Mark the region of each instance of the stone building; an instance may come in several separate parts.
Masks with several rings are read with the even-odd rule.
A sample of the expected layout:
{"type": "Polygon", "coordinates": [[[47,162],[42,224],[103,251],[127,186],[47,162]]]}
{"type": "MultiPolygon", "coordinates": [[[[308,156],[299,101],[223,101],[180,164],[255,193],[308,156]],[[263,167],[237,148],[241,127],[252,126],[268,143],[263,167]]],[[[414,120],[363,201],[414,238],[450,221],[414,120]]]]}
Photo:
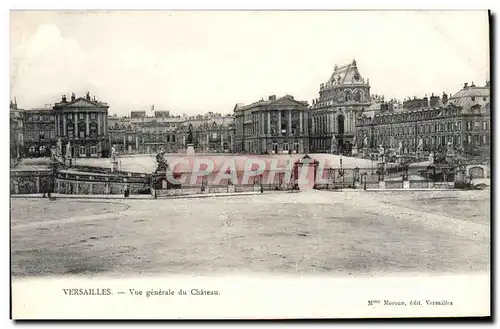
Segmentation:
{"type": "Polygon", "coordinates": [[[17,101],[11,102],[10,103],[10,154],[11,158],[20,158],[24,153],[24,110],[17,107],[17,101]]]}
{"type": "Polygon", "coordinates": [[[196,152],[231,152],[231,128],[233,119],[232,115],[223,115],[216,113],[194,116],[172,116],[169,111],[155,111],[154,116],[148,116],[145,111],[132,111],[129,117],[119,117],[115,115],[108,117],[108,126],[110,133],[110,143],[115,146],[118,152],[125,154],[140,153],[153,154],[158,152],[162,146],[167,153],[176,153],[183,152],[186,148],[189,125],[192,125],[195,148],[196,152]]]}
{"type": "Polygon", "coordinates": [[[34,109],[26,110],[23,113],[24,127],[23,133],[24,145],[24,157],[49,157],[51,147],[56,145],[57,141],[55,119],[55,114],[53,110],[49,108],[38,108],[34,109]]]}
{"type": "Polygon", "coordinates": [[[311,152],[329,152],[336,151],[344,153],[348,153],[351,148],[354,136],[356,135],[356,119],[363,110],[371,105],[371,101],[369,80],[365,80],[359,72],[356,61],[346,65],[340,66],[335,65],[333,73],[328,81],[320,85],[319,98],[314,100],[310,110],[310,132],[309,136],[310,140],[310,148],[311,152]]]}
{"type": "Polygon", "coordinates": [[[401,147],[400,152],[414,154],[428,154],[444,148],[450,143],[456,151],[467,157],[482,157],[488,159],[490,150],[490,98],[489,83],[484,87],[465,84],[464,88],[451,97],[444,93],[442,97],[432,95],[419,99],[415,98],[406,100],[402,108],[395,110],[386,104],[370,116],[365,113],[359,118],[357,125],[357,147],[362,149],[365,137],[368,141],[367,148],[374,149],[381,145],[386,149],[390,148],[397,149],[401,147]]]}
{"type": "Polygon", "coordinates": [[[289,95],[279,98],[273,95],[266,100],[262,100],[248,105],[237,104],[234,108],[235,126],[235,136],[234,151],[238,153],[245,153],[258,154],[273,153],[277,154],[286,153],[305,153],[309,152],[308,110],[308,104],[304,101],[298,101],[289,95]]]}
{"type": "Polygon", "coordinates": [[[66,95],[62,96],[61,102],[56,103],[53,108],[55,115],[55,133],[57,138],[61,138],[63,145],[63,152],[66,152],[66,144],[70,142],[72,157],[108,157],[110,152],[110,148],[108,136],[108,104],[96,100],[95,95],[92,100],[88,92],[85,97],[76,98],[73,93],[71,99],[67,100],[66,95]]]}
{"type": "Polygon", "coordinates": [[[232,151],[231,145],[234,143],[234,137],[232,134],[232,129],[234,118],[231,114],[224,115],[217,113],[209,112],[208,114],[187,117],[184,122],[180,127],[178,137],[185,144],[187,140],[190,126],[193,132],[193,143],[196,152],[203,153],[228,153],[232,151]]]}

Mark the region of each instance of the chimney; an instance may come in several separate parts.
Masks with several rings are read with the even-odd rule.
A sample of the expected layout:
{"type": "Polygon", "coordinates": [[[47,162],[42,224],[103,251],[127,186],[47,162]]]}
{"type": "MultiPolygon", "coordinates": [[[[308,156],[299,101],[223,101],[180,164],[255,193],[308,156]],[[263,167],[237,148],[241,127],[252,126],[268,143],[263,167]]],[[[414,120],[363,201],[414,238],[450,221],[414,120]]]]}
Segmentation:
{"type": "Polygon", "coordinates": [[[276,100],[276,95],[272,95],[271,96],[270,95],[268,99],[270,100],[268,101],[272,101],[276,100]]]}
{"type": "Polygon", "coordinates": [[[473,81],[471,85],[472,88],[476,87],[473,81]]]}
{"type": "Polygon", "coordinates": [[[91,97],[90,99],[90,94],[88,91],[86,94],[86,99],[90,101],[91,97]]]}
{"type": "Polygon", "coordinates": [[[75,101],[76,98],[74,93],[72,93],[71,97],[71,101],[75,101]]]}
{"type": "Polygon", "coordinates": [[[468,87],[468,83],[464,83],[464,85],[463,89],[467,89],[468,87]]]}
{"type": "Polygon", "coordinates": [[[67,102],[66,95],[62,95],[62,103],[66,103],[67,102]]]}
{"type": "Polygon", "coordinates": [[[442,98],[443,104],[446,104],[448,100],[448,96],[444,91],[443,94],[442,98]]]}
{"type": "Polygon", "coordinates": [[[434,96],[436,95],[432,94],[430,100],[430,107],[434,107],[438,104],[439,100],[439,96],[434,96]]]}

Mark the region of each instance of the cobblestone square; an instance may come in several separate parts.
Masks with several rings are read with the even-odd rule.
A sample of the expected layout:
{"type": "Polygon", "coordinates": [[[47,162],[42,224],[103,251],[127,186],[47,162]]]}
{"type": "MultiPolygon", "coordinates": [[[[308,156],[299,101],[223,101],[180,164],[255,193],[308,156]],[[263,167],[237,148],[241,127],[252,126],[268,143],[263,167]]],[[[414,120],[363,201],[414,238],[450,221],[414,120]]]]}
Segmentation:
{"type": "Polygon", "coordinates": [[[490,231],[489,190],[468,192],[455,191],[415,192],[337,192],[315,191],[199,199],[128,200],[80,200],[12,199],[12,272],[15,277],[59,275],[96,275],[185,274],[203,275],[235,273],[268,273],[300,274],[321,273],[327,275],[377,275],[387,273],[463,273],[490,271],[490,231]]]}

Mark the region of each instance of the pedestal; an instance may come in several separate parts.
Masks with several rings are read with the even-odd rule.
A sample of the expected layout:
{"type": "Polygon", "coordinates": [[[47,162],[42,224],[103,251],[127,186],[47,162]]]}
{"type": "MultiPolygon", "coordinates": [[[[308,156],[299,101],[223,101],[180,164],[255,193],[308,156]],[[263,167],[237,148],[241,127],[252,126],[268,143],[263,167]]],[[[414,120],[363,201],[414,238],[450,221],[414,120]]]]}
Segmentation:
{"type": "Polygon", "coordinates": [[[355,181],[357,182],[354,182],[354,187],[355,189],[359,189],[361,185],[359,181],[355,181]]]}
{"type": "Polygon", "coordinates": [[[229,185],[227,190],[229,194],[230,193],[235,193],[235,186],[233,185],[229,185]]]}
{"type": "Polygon", "coordinates": [[[118,161],[114,160],[116,161],[112,161],[110,162],[111,166],[111,172],[114,172],[119,170],[118,161]]]}
{"type": "Polygon", "coordinates": [[[385,189],[385,181],[380,181],[379,184],[379,189],[385,189]]]}
{"type": "Polygon", "coordinates": [[[186,155],[193,155],[195,154],[194,145],[192,144],[187,144],[186,155]]]}
{"type": "Polygon", "coordinates": [[[352,156],[356,156],[358,154],[358,150],[357,147],[354,147],[352,150],[352,156]]]}
{"type": "Polygon", "coordinates": [[[403,181],[403,188],[405,189],[409,189],[410,187],[410,182],[408,181],[403,181]]]}

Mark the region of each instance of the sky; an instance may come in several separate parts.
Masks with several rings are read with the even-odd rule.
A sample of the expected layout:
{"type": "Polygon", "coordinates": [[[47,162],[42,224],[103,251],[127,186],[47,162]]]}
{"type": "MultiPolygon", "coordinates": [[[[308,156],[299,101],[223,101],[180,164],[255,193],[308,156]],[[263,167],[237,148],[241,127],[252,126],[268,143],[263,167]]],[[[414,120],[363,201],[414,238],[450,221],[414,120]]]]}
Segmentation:
{"type": "Polygon", "coordinates": [[[483,85],[490,78],[488,13],[484,11],[257,11],[220,12],[214,11],[95,11],[77,12],[48,11],[28,12],[10,12],[10,96],[16,99],[19,107],[26,109],[41,107],[60,101],[62,94],[82,96],[87,92],[110,105],[109,114],[127,115],[133,110],[167,110],[176,115],[214,112],[231,113],[236,103],[250,103],[272,95],[282,96],[288,94],[310,103],[319,96],[319,86],[330,78],[335,65],[349,64],[355,58],[361,75],[370,81],[372,94],[383,95],[388,99],[458,92],[465,82],[483,85]]]}

